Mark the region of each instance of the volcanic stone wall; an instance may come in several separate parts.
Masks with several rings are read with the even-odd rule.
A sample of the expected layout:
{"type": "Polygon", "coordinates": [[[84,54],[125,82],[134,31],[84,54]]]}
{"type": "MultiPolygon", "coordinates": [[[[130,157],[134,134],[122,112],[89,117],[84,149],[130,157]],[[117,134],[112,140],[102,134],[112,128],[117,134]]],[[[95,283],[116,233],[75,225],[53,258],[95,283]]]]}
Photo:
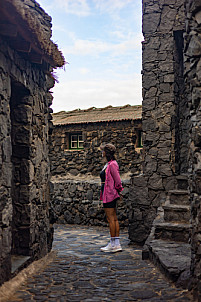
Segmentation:
{"type": "Polygon", "coordinates": [[[116,156],[120,169],[120,173],[136,172],[141,170],[141,162],[140,149],[136,150],[136,146],[138,138],[138,131],[141,130],[141,121],[134,121],[107,122],[86,124],[59,126],[55,126],[51,138],[50,156],[51,162],[51,171],[52,175],[58,175],[62,176],[68,173],[75,175],[82,175],[87,174],[98,175],[102,169],[104,164],[102,160],[99,148],[102,142],[112,142],[117,148],[116,156]],[[67,149],[68,132],[69,134],[75,132],[82,132],[84,141],[84,150],[71,150],[67,149]]]}
{"type": "MultiPolygon", "coordinates": [[[[78,224],[96,226],[104,226],[108,225],[102,204],[102,201],[100,201],[100,180],[96,179],[87,180],[85,179],[74,180],[66,179],[57,179],[53,177],[51,181],[51,215],[54,219],[55,223],[67,224],[78,224]]],[[[129,193],[130,180],[125,180],[121,182],[125,190],[122,191],[123,199],[122,201],[118,201],[117,210],[118,208],[118,219],[121,227],[128,227],[128,219],[130,211],[130,204],[128,201],[128,191],[129,193]]]]}
{"type": "Polygon", "coordinates": [[[186,127],[185,123],[181,122],[180,113],[185,114],[186,106],[183,94],[184,83],[183,80],[183,65],[182,56],[183,52],[182,45],[179,41],[183,39],[184,21],[185,21],[183,0],[165,0],[163,1],[143,0],[143,32],[144,36],[143,49],[143,95],[142,114],[143,120],[142,124],[143,136],[143,175],[134,177],[132,183],[130,197],[133,204],[133,214],[130,223],[130,230],[129,232],[131,240],[143,243],[149,233],[152,222],[156,214],[157,207],[165,200],[168,190],[175,188],[175,174],[184,173],[187,169],[186,159],[187,155],[187,149],[186,147],[187,137],[183,135],[182,127],[186,127]]]}
{"type": "Polygon", "coordinates": [[[49,88],[53,86],[54,82],[37,67],[21,57],[17,52],[10,48],[6,41],[0,37],[0,214],[0,283],[10,278],[11,270],[11,254],[28,255],[35,259],[46,254],[51,246],[52,236],[52,232],[49,222],[49,211],[48,207],[49,197],[49,186],[48,188],[49,174],[48,143],[48,121],[50,117],[48,108],[52,101],[52,97],[48,92],[49,88]]]}
{"type": "Polygon", "coordinates": [[[191,116],[190,120],[191,122],[190,137],[189,164],[189,171],[191,175],[190,180],[191,203],[192,207],[191,211],[192,217],[192,233],[191,237],[192,247],[192,270],[193,280],[192,280],[195,296],[195,300],[201,301],[201,269],[200,271],[201,263],[201,127],[201,116],[200,112],[201,108],[201,1],[186,0],[186,23],[185,46],[185,75],[187,95],[189,106],[191,110],[191,116]]]}

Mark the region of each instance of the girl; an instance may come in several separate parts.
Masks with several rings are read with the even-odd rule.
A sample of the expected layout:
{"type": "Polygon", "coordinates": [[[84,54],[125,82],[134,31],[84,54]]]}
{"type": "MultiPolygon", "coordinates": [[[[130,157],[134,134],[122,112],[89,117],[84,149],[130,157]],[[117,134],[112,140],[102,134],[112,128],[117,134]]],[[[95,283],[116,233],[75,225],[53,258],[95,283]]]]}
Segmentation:
{"type": "Polygon", "coordinates": [[[117,252],[122,250],[119,239],[119,224],[116,213],[116,206],[117,202],[120,198],[120,193],[123,189],[120,177],[118,164],[115,159],[115,155],[116,147],[112,144],[108,143],[100,146],[102,153],[102,157],[108,161],[100,173],[101,181],[101,193],[100,200],[102,200],[104,209],[109,225],[111,238],[110,241],[106,247],[102,247],[100,251],[107,252],[117,252]]]}

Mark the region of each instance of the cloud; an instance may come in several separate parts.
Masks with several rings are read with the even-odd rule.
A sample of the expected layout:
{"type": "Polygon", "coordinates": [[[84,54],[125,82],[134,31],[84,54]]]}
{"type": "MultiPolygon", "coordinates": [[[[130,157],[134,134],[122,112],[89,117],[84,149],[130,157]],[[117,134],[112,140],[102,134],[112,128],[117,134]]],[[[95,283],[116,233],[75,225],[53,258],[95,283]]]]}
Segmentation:
{"type": "Polygon", "coordinates": [[[96,55],[109,51],[113,46],[112,44],[99,40],[91,40],[77,39],[74,41],[74,45],[73,45],[67,49],[66,49],[63,51],[68,53],[66,54],[81,55],[96,55]]]}
{"type": "Polygon", "coordinates": [[[102,12],[112,14],[116,11],[118,11],[129,5],[131,2],[132,4],[132,0],[99,0],[95,0],[93,1],[96,7],[96,9],[100,10],[100,12],[102,12]]]}
{"type": "Polygon", "coordinates": [[[118,44],[116,44],[113,50],[113,55],[122,55],[124,54],[133,52],[133,50],[137,50],[141,51],[141,42],[143,38],[141,34],[137,34],[135,35],[134,35],[129,39],[122,42],[118,44]]]}
{"type": "Polygon", "coordinates": [[[79,68],[78,72],[83,75],[85,75],[89,73],[91,71],[89,69],[85,68],[79,68]]]}
{"type": "MultiPolygon", "coordinates": [[[[94,14],[92,12],[92,1],[97,11],[98,10],[100,13],[104,14],[108,14],[114,17],[117,16],[122,9],[130,5],[134,6],[133,1],[134,0],[81,0],[52,0],[54,1],[49,3],[45,6],[49,9],[62,9],[68,14],[77,15],[75,16],[84,17],[94,14]]],[[[41,3],[44,7],[45,0],[40,0],[41,3]]]]}
{"type": "Polygon", "coordinates": [[[64,10],[65,10],[66,13],[75,15],[81,17],[85,17],[90,15],[91,13],[90,7],[89,6],[87,2],[87,0],[56,0],[55,3],[55,7],[58,7],[64,10]]]}
{"type": "Polygon", "coordinates": [[[137,50],[141,51],[141,42],[143,38],[141,34],[133,34],[129,39],[121,42],[115,43],[108,42],[100,40],[93,40],[75,39],[72,46],[67,47],[63,49],[63,52],[68,55],[70,54],[77,55],[85,56],[88,55],[92,55],[97,56],[104,53],[110,53],[110,55],[116,55],[116,56],[132,52],[133,50],[137,50]]]}
{"type": "Polygon", "coordinates": [[[77,108],[84,109],[88,108],[93,106],[99,108],[107,106],[112,104],[114,106],[120,106],[128,104],[134,105],[141,104],[142,99],[141,92],[141,76],[136,74],[131,78],[127,80],[112,80],[108,81],[104,80],[78,81],[68,81],[61,84],[56,85],[53,90],[54,101],[53,102],[53,108],[54,112],[65,110],[67,111],[72,110],[77,108]]]}
{"type": "Polygon", "coordinates": [[[125,39],[125,33],[121,30],[117,30],[109,32],[110,35],[115,37],[119,39],[125,39]]]}

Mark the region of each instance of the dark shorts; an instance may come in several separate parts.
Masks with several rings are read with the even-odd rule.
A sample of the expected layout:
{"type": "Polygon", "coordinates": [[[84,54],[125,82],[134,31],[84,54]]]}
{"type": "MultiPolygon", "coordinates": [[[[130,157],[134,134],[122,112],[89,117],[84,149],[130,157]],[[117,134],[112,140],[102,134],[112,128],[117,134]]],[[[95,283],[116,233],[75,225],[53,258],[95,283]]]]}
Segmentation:
{"type": "Polygon", "coordinates": [[[116,208],[117,200],[119,200],[119,198],[116,198],[116,199],[110,202],[104,203],[103,202],[103,207],[106,208],[116,208]]]}

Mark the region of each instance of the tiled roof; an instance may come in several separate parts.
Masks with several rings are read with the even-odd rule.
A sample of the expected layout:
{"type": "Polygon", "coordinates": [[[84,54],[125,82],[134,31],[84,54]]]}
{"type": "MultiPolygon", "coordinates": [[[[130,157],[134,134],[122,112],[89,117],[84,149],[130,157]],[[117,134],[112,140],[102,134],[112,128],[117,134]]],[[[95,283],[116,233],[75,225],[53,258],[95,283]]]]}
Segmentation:
{"type": "Polygon", "coordinates": [[[142,119],[142,106],[140,105],[134,106],[128,105],[124,105],[126,106],[118,107],[114,107],[110,106],[103,108],[97,108],[93,107],[85,110],[76,109],[76,110],[66,112],[64,111],[52,114],[53,120],[53,124],[56,125],[62,125],[73,124],[103,122],[112,121],[133,120],[137,120],[142,119]]]}

